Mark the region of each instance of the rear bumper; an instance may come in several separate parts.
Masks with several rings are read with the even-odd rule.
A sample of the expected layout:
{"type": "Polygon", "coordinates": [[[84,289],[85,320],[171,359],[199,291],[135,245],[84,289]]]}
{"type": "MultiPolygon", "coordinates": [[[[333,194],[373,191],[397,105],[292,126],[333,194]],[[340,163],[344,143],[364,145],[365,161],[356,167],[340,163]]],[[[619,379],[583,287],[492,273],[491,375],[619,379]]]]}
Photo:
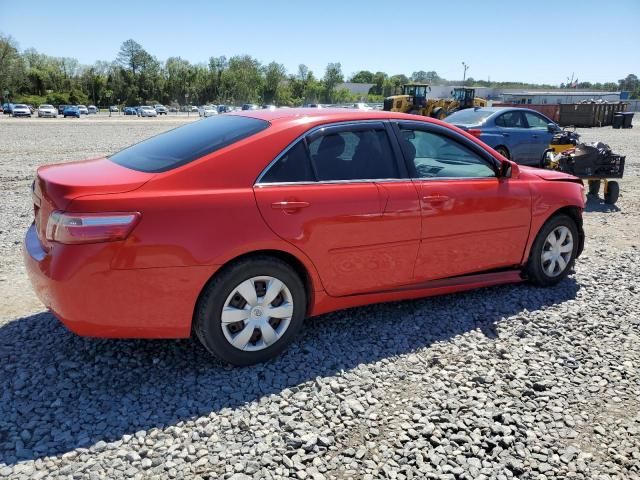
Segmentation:
{"type": "Polygon", "coordinates": [[[165,267],[125,270],[110,269],[110,263],[117,246],[113,243],[78,245],[55,245],[49,253],[43,249],[33,224],[27,232],[23,245],[23,258],[29,278],[38,297],[61,321],[65,326],[78,335],[111,338],[184,338],[190,336],[193,311],[201,290],[217,268],[213,266],[181,267],[165,267]]]}

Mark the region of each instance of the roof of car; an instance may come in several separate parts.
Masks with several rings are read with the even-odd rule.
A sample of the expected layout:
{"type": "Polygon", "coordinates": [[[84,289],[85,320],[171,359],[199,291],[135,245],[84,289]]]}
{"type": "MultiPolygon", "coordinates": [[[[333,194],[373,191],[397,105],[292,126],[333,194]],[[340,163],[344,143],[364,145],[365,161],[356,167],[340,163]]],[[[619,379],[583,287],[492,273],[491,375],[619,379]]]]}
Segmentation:
{"type": "Polygon", "coordinates": [[[345,121],[387,119],[392,119],[422,121],[443,124],[443,122],[427,117],[386,111],[336,108],[291,108],[287,109],[265,109],[238,111],[230,114],[250,117],[260,119],[274,123],[277,123],[304,119],[307,123],[325,123],[345,121]]]}

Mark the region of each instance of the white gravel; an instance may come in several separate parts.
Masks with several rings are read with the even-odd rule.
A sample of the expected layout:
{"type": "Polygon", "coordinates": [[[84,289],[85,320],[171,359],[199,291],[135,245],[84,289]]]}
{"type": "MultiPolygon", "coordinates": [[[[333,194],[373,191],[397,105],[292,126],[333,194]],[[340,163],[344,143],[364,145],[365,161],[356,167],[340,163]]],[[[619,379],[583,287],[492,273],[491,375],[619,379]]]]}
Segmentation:
{"type": "Polygon", "coordinates": [[[32,218],[29,188],[36,165],[102,155],[185,121],[172,119],[21,119],[0,118],[2,201],[0,205],[0,416],[0,478],[136,478],[269,479],[273,478],[452,479],[640,479],[640,130],[591,129],[582,131],[585,140],[601,140],[627,156],[627,170],[617,208],[590,198],[585,218],[587,245],[574,274],[554,289],[540,289],[525,285],[499,287],[444,297],[365,307],[326,315],[308,321],[304,333],[283,356],[269,363],[246,368],[227,368],[212,358],[194,341],[122,341],[83,339],[70,333],[42,308],[32,294],[21,263],[20,241],[32,218]]]}

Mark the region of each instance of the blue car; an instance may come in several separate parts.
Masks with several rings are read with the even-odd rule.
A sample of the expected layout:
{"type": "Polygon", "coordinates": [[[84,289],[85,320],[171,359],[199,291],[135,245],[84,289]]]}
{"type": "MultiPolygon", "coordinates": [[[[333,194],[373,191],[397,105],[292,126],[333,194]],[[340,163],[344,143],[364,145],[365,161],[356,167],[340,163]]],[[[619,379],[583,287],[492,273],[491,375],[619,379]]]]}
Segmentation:
{"type": "Polygon", "coordinates": [[[77,106],[66,106],[63,111],[63,114],[64,118],[71,116],[72,117],[80,118],[81,113],[77,106]]]}
{"type": "Polygon", "coordinates": [[[507,158],[524,165],[535,166],[540,166],[545,152],[549,147],[553,135],[562,130],[557,124],[545,116],[533,110],[522,108],[501,107],[468,108],[455,112],[444,119],[448,123],[455,125],[475,136],[507,158]]]}
{"type": "Polygon", "coordinates": [[[123,114],[126,115],[136,115],[138,114],[136,108],[132,107],[125,107],[123,111],[123,114]]]}

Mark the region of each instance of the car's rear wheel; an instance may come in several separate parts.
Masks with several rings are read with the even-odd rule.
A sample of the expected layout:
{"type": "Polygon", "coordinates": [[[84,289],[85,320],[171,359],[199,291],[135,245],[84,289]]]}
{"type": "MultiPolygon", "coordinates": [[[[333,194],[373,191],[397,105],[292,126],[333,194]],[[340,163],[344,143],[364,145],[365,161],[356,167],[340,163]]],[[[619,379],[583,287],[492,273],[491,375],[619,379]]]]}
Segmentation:
{"type": "Polygon", "coordinates": [[[303,284],[296,272],[286,263],[280,259],[264,256],[259,256],[239,261],[222,271],[207,285],[198,303],[194,320],[195,333],[207,350],[224,361],[239,366],[263,362],[281,353],[292,341],[302,326],[306,310],[306,296],[303,284]]]}
{"type": "Polygon", "coordinates": [[[506,147],[502,146],[499,146],[494,149],[504,157],[508,159],[510,159],[510,155],[506,147]]]}
{"type": "Polygon", "coordinates": [[[526,270],[528,278],[535,284],[542,286],[553,286],[565,278],[571,270],[577,254],[579,245],[579,235],[577,226],[574,219],[567,215],[559,214],[547,221],[540,230],[533,244],[526,270]]]}

